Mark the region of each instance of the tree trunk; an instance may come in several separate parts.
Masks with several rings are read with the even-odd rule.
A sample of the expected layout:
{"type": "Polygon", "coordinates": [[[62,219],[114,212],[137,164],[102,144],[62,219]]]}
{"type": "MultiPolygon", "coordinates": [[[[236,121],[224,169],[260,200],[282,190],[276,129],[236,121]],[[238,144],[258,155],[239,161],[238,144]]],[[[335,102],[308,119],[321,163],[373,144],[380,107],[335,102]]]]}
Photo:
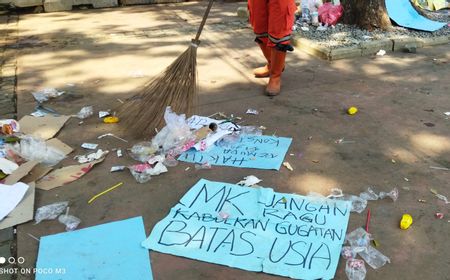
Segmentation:
{"type": "Polygon", "coordinates": [[[364,29],[371,30],[378,28],[384,29],[386,30],[392,27],[392,25],[385,6],[385,0],[341,0],[344,9],[343,22],[347,24],[353,24],[358,26],[364,29]]]}

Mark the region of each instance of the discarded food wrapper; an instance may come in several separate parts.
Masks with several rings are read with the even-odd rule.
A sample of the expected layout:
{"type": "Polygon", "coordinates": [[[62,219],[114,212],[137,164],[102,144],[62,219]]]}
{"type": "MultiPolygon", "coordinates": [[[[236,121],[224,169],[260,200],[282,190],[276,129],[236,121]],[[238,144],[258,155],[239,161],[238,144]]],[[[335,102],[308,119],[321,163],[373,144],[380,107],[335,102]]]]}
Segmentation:
{"type": "Polygon", "coordinates": [[[382,50],[380,50],[375,54],[378,56],[384,56],[386,53],[386,51],[381,49],[382,50]]]}
{"type": "Polygon", "coordinates": [[[110,115],[110,112],[108,111],[100,111],[98,112],[99,118],[103,118],[110,115]]]}
{"type": "Polygon", "coordinates": [[[365,248],[366,250],[357,253],[365,260],[368,265],[375,269],[381,268],[383,266],[387,263],[390,263],[390,259],[386,256],[381,253],[381,252],[369,245],[365,248]]]}
{"type": "Polygon", "coordinates": [[[379,198],[381,199],[385,199],[383,198],[389,197],[395,202],[398,198],[399,193],[397,188],[394,188],[394,189],[387,193],[385,192],[380,192],[379,194],[379,198]]]}
{"type": "Polygon", "coordinates": [[[99,144],[91,143],[84,143],[80,146],[83,148],[93,150],[97,149],[98,145],[99,144]]]}
{"type": "Polygon", "coordinates": [[[83,107],[77,114],[76,117],[80,119],[85,119],[93,115],[93,106],[85,106],[87,107],[83,107]]]}
{"type": "Polygon", "coordinates": [[[246,112],[246,114],[257,115],[259,114],[259,111],[258,110],[249,108],[246,112]]]}
{"type": "Polygon", "coordinates": [[[58,221],[66,226],[66,231],[72,231],[76,229],[81,222],[81,220],[75,216],[69,215],[68,214],[70,207],[67,207],[66,213],[58,217],[58,221]]]}
{"type": "Polygon", "coordinates": [[[94,161],[99,159],[105,156],[110,152],[108,150],[104,151],[101,149],[100,149],[96,151],[96,152],[85,155],[77,156],[76,155],[74,159],[75,159],[80,163],[86,163],[94,161]]]}
{"type": "Polygon", "coordinates": [[[347,276],[349,280],[364,280],[367,272],[365,266],[364,261],[359,259],[355,259],[351,258],[353,259],[348,259],[347,258],[345,271],[347,276]]]}
{"type": "Polygon", "coordinates": [[[38,103],[42,103],[49,100],[50,98],[54,98],[60,96],[66,92],[62,91],[59,91],[54,88],[44,88],[43,90],[37,91],[32,93],[33,96],[38,103]]]}
{"type": "Polygon", "coordinates": [[[0,120],[1,133],[9,135],[15,133],[20,132],[20,127],[19,122],[13,119],[2,119],[4,120],[0,120]]]}
{"type": "Polygon", "coordinates": [[[412,224],[413,223],[413,219],[411,215],[407,214],[403,214],[400,223],[400,228],[404,230],[408,229],[412,224]]]}
{"type": "Polygon", "coordinates": [[[123,166],[112,166],[110,172],[115,172],[122,171],[127,167],[123,166]]]}
{"type": "Polygon", "coordinates": [[[285,166],[288,170],[293,171],[294,170],[290,163],[288,162],[283,162],[283,166],[285,166]]]}
{"type": "Polygon", "coordinates": [[[117,117],[115,116],[108,116],[110,117],[105,117],[103,120],[104,123],[109,124],[117,123],[121,120],[117,117]]]}
{"type": "Polygon", "coordinates": [[[35,218],[36,224],[37,224],[44,220],[51,220],[55,219],[65,211],[69,204],[68,200],[63,202],[59,202],[40,207],[36,210],[35,218]]]}
{"type": "Polygon", "coordinates": [[[360,197],[363,199],[368,200],[378,200],[379,198],[379,196],[373,191],[371,187],[368,187],[367,191],[360,193],[360,197]]]}
{"type": "Polygon", "coordinates": [[[243,178],[245,179],[240,181],[236,184],[239,185],[249,187],[250,187],[257,184],[261,182],[262,180],[253,175],[251,175],[243,178]]]}
{"type": "Polygon", "coordinates": [[[443,219],[444,218],[444,214],[443,213],[439,213],[439,212],[435,214],[435,217],[438,219],[443,219]]]}

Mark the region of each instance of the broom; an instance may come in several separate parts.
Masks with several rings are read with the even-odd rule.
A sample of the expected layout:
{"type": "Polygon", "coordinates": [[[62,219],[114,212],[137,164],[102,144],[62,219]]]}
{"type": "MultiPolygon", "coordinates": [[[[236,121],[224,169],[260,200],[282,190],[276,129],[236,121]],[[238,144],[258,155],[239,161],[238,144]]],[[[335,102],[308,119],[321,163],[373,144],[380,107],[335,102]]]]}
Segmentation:
{"type": "Polygon", "coordinates": [[[197,91],[196,65],[197,49],[200,43],[199,39],[204,26],[214,1],[210,0],[208,6],[205,12],[195,38],[191,40],[190,46],[170,65],[160,74],[146,84],[141,92],[128,99],[122,104],[118,110],[118,114],[125,127],[127,133],[137,136],[147,135],[153,132],[155,128],[161,128],[164,123],[164,114],[166,106],[171,106],[173,112],[190,114],[193,106],[197,91]]]}

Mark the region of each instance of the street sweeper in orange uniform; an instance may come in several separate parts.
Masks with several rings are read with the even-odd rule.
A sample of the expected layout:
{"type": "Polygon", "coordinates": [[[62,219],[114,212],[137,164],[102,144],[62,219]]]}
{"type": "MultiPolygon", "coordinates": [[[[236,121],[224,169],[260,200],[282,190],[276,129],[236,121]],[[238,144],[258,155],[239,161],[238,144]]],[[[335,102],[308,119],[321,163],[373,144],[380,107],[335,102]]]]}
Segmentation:
{"type": "Polygon", "coordinates": [[[292,29],[297,8],[294,0],[248,0],[249,20],[256,36],[255,40],[260,47],[267,61],[266,65],[254,70],[255,77],[261,78],[265,77],[269,77],[269,82],[266,88],[266,93],[270,96],[275,96],[279,94],[281,89],[281,75],[285,66],[285,59],[287,50],[292,52],[293,48],[290,43],[292,29]]]}

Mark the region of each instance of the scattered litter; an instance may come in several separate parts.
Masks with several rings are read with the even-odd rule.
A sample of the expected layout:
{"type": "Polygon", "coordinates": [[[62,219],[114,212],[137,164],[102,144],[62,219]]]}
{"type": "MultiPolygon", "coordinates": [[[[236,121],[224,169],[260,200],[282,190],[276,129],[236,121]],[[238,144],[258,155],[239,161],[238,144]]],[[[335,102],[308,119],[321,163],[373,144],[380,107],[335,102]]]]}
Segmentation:
{"type": "Polygon", "coordinates": [[[41,110],[37,110],[34,112],[30,113],[31,116],[36,117],[43,117],[47,115],[47,113],[41,110]]]}
{"type": "Polygon", "coordinates": [[[249,108],[246,112],[246,114],[257,115],[259,114],[259,111],[258,110],[249,108]]]}
{"type": "Polygon", "coordinates": [[[382,49],[380,50],[375,54],[378,56],[384,56],[386,53],[386,51],[382,49]]]}
{"type": "Polygon", "coordinates": [[[444,218],[444,214],[443,213],[439,213],[439,212],[435,214],[435,217],[438,219],[443,219],[444,218]]]}
{"type": "Polygon", "coordinates": [[[26,115],[19,120],[20,127],[20,131],[25,134],[42,139],[43,140],[47,140],[54,137],[64,125],[71,116],[53,116],[49,115],[42,117],[38,118],[26,115]]]}
{"type": "Polygon", "coordinates": [[[345,144],[354,143],[357,141],[347,140],[343,139],[345,138],[342,138],[335,140],[335,143],[338,144],[345,144]]]}
{"type": "Polygon", "coordinates": [[[365,209],[367,205],[367,200],[361,198],[361,197],[353,195],[349,195],[345,194],[343,196],[339,197],[333,197],[333,199],[351,201],[352,205],[351,212],[353,212],[362,213],[365,209]]]}
{"type": "Polygon", "coordinates": [[[77,114],[76,117],[80,119],[85,119],[93,115],[93,106],[85,106],[87,107],[83,107],[77,114]]]}
{"type": "Polygon", "coordinates": [[[347,110],[347,113],[350,115],[355,115],[358,111],[358,109],[356,107],[352,106],[353,107],[349,107],[347,110]]]}
{"type": "Polygon", "coordinates": [[[105,156],[110,152],[108,150],[104,151],[101,149],[100,149],[96,151],[96,152],[85,155],[80,155],[73,157],[80,163],[86,163],[94,161],[104,157],[105,156]]]}
{"type": "Polygon", "coordinates": [[[369,200],[378,200],[379,198],[379,196],[373,191],[371,187],[368,187],[367,191],[361,193],[360,196],[362,199],[369,200]]]}
{"type": "Polygon", "coordinates": [[[244,177],[244,179],[238,182],[237,185],[239,185],[249,187],[253,186],[261,182],[262,180],[253,175],[249,175],[251,176],[244,177]]]}
{"type": "Polygon", "coordinates": [[[115,172],[122,171],[127,167],[123,166],[112,166],[110,172],[115,172]]]}
{"type": "Polygon", "coordinates": [[[295,156],[295,154],[291,153],[290,156],[295,156]]]}
{"type": "Polygon", "coordinates": [[[395,188],[394,189],[387,193],[385,192],[380,192],[379,194],[379,198],[381,199],[385,199],[383,198],[389,197],[395,202],[398,198],[399,192],[398,194],[398,190],[399,189],[395,188]]]}
{"type": "Polygon", "coordinates": [[[309,31],[309,28],[305,26],[301,26],[300,28],[304,31],[309,31]]]}
{"type": "Polygon", "coordinates": [[[99,114],[99,118],[103,118],[110,115],[110,112],[108,111],[99,111],[98,114],[99,114]]]}
{"type": "Polygon", "coordinates": [[[440,194],[436,194],[436,197],[441,200],[445,202],[445,204],[449,204],[450,203],[447,198],[446,196],[440,194]]]}
{"type": "Polygon", "coordinates": [[[404,176],[404,180],[408,182],[409,182],[409,179],[405,177],[404,176]]]}
{"type": "Polygon", "coordinates": [[[90,204],[98,198],[103,195],[123,185],[123,182],[121,182],[117,184],[96,195],[91,198],[88,202],[88,204],[90,204]]]}
{"type": "Polygon", "coordinates": [[[350,258],[346,262],[346,266],[345,271],[347,276],[349,280],[364,280],[366,275],[366,270],[365,265],[363,260],[350,258]]]}
{"type": "Polygon", "coordinates": [[[407,214],[403,214],[400,223],[400,228],[404,230],[408,229],[412,224],[413,223],[413,219],[411,215],[407,214]]]}
{"type": "Polygon", "coordinates": [[[108,136],[115,138],[124,142],[128,143],[128,141],[111,133],[107,133],[102,135],[101,135],[97,137],[97,139],[101,139],[108,136]]]}
{"type": "Polygon", "coordinates": [[[431,188],[430,191],[432,193],[436,195],[438,194],[437,190],[431,188]]]}
{"type": "Polygon", "coordinates": [[[110,117],[105,117],[103,120],[103,122],[107,124],[111,124],[118,123],[120,121],[118,117],[114,116],[108,116],[110,117]]]}
{"type": "Polygon", "coordinates": [[[372,242],[375,247],[379,247],[380,246],[378,241],[374,239],[373,241],[372,239],[372,242]]]}
{"type": "Polygon", "coordinates": [[[97,149],[98,145],[99,144],[91,143],[84,143],[80,146],[83,148],[93,150],[97,149]]]}
{"type": "Polygon", "coordinates": [[[283,162],[283,166],[285,166],[288,170],[293,171],[294,170],[290,163],[288,162],[283,162]]]}
{"type": "Polygon", "coordinates": [[[164,162],[165,160],[165,156],[163,155],[156,155],[158,156],[154,156],[147,160],[148,163],[150,164],[154,164],[158,162],[164,162]]]}
{"type": "Polygon", "coordinates": [[[16,120],[10,119],[2,119],[4,120],[0,120],[0,123],[1,133],[7,135],[11,135],[16,132],[19,132],[20,130],[20,124],[16,120]]]}
{"type": "Polygon", "coordinates": [[[200,164],[195,164],[195,169],[197,170],[206,169],[210,169],[212,168],[210,164],[207,162],[200,164]]]}
{"type": "Polygon", "coordinates": [[[319,31],[326,31],[327,29],[327,25],[321,25],[319,26],[318,26],[316,30],[319,31]]]}
{"type": "Polygon", "coordinates": [[[82,221],[78,218],[74,216],[68,214],[70,209],[70,207],[67,207],[66,212],[64,215],[60,215],[58,218],[58,221],[66,226],[66,231],[72,231],[76,229],[81,222],[82,221]]]}
{"type": "Polygon", "coordinates": [[[185,172],[186,171],[190,170],[190,167],[186,167],[188,168],[185,168],[185,172]]]}
{"type": "Polygon", "coordinates": [[[391,162],[394,164],[397,162],[393,159],[391,159],[391,162]]]}
{"type": "Polygon", "coordinates": [[[390,259],[384,255],[376,249],[369,245],[370,246],[367,246],[365,251],[362,251],[358,253],[366,262],[366,263],[374,269],[376,269],[380,268],[386,264],[386,263],[390,263],[390,259]]]}
{"type": "Polygon", "coordinates": [[[431,166],[430,165],[430,169],[444,170],[449,171],[450,171],[450,168],[441,167],[431,166]]]}
{"type": "Polygon", "coordinates": [[[409,191],[411,190],[410,187],[405,186],[401,188],[404,190],[409,191]]]}
{"type": "Polygon", "coordinates": [[[418,199],[418,202],[422,203],[426,203],[427,201],[423,199],[418,199]]]}
{"type": "Polygon", "coordinates": [[[19,165],[14,162],[9,160],[5,158],[0,158],[0,169],[4,174],[8,175],[13,173],[13,172],[19,168],[19,165]]]}
{"type": "Polygon", "coordinates": [[[65,93],[64,91],[59,91],[54,88],[43,88],[45,89],[35,92],[32,93],[32,94],[37,102],[40,103],[46,102],[47,101],[51,98],[55,98],[65,93]]]}
{"type": "Polygon", "coordinates": [[[332,188],[331,191],[330,195],[327,196],[327,198],[337,198],[345,196],[343,195],[343,191],[341,189],[337,188],[332,188]]]}
{"type": "Polygon", "coordinates": [[[116,152],[117,157],[119,157],[119,158],[123,156],[122,150],[120,149],[119,148],[116,152]]]}
{"type": "Polygon", "coordinates": [[[55,219],[65,211],[69,204],[68,200],[63,202],[59,202],[40,207],[36,210],[35,218],[36,224],[39,224],[41,221],[46,220],[51,220],[55,219]]]}
{"type": "Polygon", "coordinates": [[[370,233],[369,232],[369,228],[371,217],[371,212],[369,208],[367,212],[366,222],[366,226],[365,228],[366,232],[370,233]]]}
{"type": "Polygon", "coordinates": [[[450,112],[445,112],[443,113],[447,116],[450,116],[450,112]]]}
{"type": "Polygon", "coordinates": [[[131,174],[135,177],[136,181],[140,183],[144,183],[148,182],[151,178],[151,176],[155,176],[168,172],[168,171],[167,167],[161,162],[157,162],[154,167],[147,163],[141,164],[137,164],[129,167],[131,174]]]}
{"type": "Polygon", "coordinates": [[[29,161],[34,160],[50,166],[56,165],[59,162],[66,157],[66,153],[63,151],[38,138],[37,138],[28,135],[23,137],[19,143],[10,146],[10,149],[24,158],[29,161]]]}

